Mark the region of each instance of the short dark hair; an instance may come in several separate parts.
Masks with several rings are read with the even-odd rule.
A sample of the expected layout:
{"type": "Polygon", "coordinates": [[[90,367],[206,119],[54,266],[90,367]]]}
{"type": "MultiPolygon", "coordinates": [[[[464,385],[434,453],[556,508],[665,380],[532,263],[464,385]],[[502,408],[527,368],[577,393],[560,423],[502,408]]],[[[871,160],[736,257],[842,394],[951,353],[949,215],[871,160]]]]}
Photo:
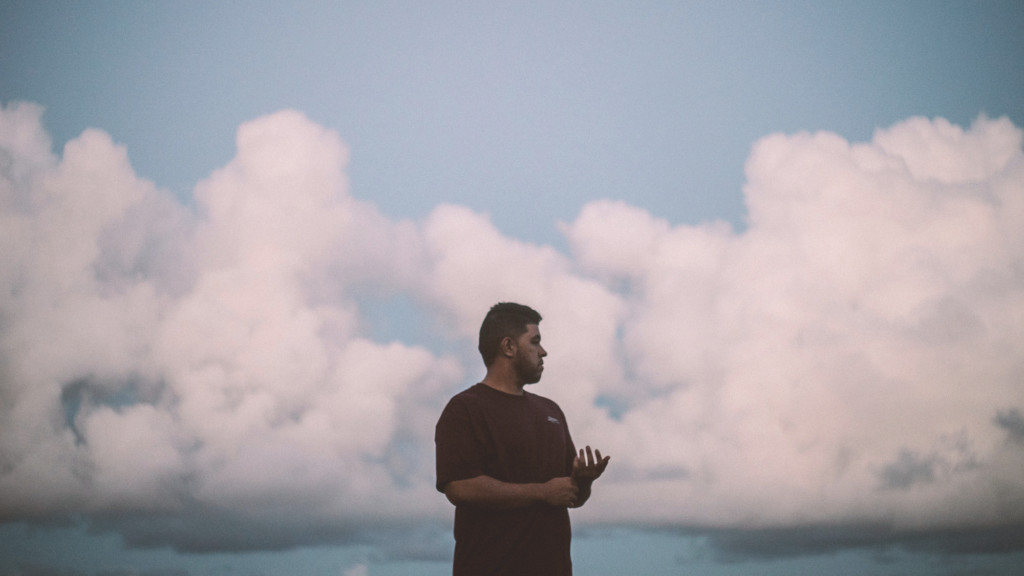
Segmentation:
{"type": "Polygon", "coordinates": [[[493,305],[482,322],[480,330],[478,348],[483,359],[485,366],[490,366],[497,356],[501,342],[507,335],[515,338],[526,332],[528,324],[539,324],[542,318],[538,312],[527,306],[515,303],[507,302],[493,305]]]}

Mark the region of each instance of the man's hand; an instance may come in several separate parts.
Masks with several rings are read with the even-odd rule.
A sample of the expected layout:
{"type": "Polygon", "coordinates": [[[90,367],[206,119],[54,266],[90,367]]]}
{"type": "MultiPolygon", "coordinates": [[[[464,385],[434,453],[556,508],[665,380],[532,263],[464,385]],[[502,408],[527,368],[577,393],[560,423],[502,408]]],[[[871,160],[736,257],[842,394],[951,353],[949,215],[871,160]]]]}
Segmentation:
{"type": "Polygon", "coordinates": [[[546,482],[542,485],[543,495],[543,501],[550,506],[561,507],[572,507],[576,505],[579,490],[575,481],[569,477],[556,477],[546,482]]]}
{"type": "Polygon", "coordinates": [[[599,450],[592,452],[589,445],[584,449],[580,449],[579,454],[573,461],[572,479],[579,483],[588,485],[601,476],[607,466],[610,456],[605,456],[603,459],[599,450]]]}

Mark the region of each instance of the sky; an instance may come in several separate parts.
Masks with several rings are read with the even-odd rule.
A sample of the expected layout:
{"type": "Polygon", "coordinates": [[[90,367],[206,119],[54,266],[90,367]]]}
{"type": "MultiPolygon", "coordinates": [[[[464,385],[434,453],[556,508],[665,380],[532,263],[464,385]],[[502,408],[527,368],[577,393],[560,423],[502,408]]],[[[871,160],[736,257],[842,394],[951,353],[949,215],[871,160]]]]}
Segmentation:
{"type": "Polygon", "coordinates": [[[0,2],[0,576],[315,574],[354,576],[450,573],[452,506],[434,489],[433,426],[447,399],[483,376],[474,336],[489,305],[506,299],[531,304],[544,315],[545,378],[530,389],[561,404],[577,444],[595,446],[612,459],[586,507],[573,511],[574,563],[578,574],[1016,574],[1024,563],[1024,82],[1024,7],[1018,2],[374,2],[0,2]]]}

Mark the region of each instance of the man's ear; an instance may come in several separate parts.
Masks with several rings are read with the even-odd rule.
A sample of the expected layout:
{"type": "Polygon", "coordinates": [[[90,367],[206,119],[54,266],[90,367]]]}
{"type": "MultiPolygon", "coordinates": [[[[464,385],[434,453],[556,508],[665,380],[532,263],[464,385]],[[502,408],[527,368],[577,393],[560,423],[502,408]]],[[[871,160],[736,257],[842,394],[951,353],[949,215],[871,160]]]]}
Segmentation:
{"type": "Polygon", "coordinates": [[[510,336],[506,336],[501,340],[499,349],[500,353],[510,358],[514,358],[516,351],[516,342],[514,338],[510,336]]]}

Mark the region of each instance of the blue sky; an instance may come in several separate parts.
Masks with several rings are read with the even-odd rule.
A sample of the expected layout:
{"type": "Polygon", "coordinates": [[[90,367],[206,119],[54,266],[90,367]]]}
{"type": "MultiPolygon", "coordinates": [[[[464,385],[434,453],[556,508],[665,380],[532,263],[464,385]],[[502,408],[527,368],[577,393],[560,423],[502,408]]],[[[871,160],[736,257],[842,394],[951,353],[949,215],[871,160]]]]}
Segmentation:
{"type": "Polygon", "coordinates": [[[1020,13],[1014,2],[782,3],[526,3],[515,6],[484,3],[220,3],[202,8],[195,3],[5,3],[3,100],[31,100],[46,106],[45,123],[58,144],[96,126],[127,147],[137,173],[187,198],[195,182],[233,157],[235,129],[243,122],[285,108],[295,108],[341,135],[352,149],[351,175],[356,196],[371,198],[393,217],[422,217],[441,199],[490,213],[502,230],[528,240],[558,241],[553,222],[570,219],[592,197],[626,199],[680,224],[719,219],[743,223],[743,164],[755,139],[771,133],[828,130],[860,142],[876,129],[915,115],[940,116],[964,126],[982,113],[1021,122],[1020,13]]]}
{"type": "Polygon", "coordinates": [[[449,506],[432,488],[432,424],[446,397],[480,377],[472,334],[490,302],[524,300],[542,310],[552,366],[537,390],[565,407],[576,440],[606,447],[614,462],[586,508],[574,514],[578,573],[713,574],[1010,574],[1024,559],[1019,538],[1024,517],[1021,324],[1024,312],[1021,131],[1024,116],[1024,8],[1018,2],[662,2],[656,3],[4,2],[0,2],[0,223],[0,286],[0,478],[0,574],[447,574],[449,506]]]}

